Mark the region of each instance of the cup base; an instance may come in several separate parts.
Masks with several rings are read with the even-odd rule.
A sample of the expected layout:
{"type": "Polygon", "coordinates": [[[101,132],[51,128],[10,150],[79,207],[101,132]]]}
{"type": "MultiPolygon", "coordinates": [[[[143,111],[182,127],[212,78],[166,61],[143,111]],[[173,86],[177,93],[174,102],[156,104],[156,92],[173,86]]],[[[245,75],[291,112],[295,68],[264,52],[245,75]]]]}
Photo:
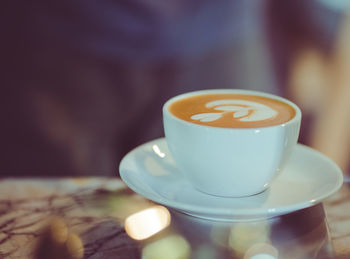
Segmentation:
{"type": "Polygon", "coordinates": [[[220,193],[214,193],[203,190],[194,185],[193,186],[194,188],[202,193],[206,194],[207,195],[224,198],[239,198],[255,196],[260,194],[268,190],[269,186],[264,187],[263,189],[257,192],[245,194],[227,193],[224,192],[220,193]]]}

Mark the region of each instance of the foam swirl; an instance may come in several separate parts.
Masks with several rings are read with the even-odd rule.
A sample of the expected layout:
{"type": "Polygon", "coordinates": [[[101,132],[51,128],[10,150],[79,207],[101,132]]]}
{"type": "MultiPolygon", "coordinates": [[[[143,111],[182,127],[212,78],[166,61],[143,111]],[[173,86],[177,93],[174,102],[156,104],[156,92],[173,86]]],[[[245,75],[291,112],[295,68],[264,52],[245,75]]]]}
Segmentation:
{"type": "Polygon", "coordinates": [[[244,122],[250,122],[261,121],[273,118],[277,116],[278,112],[270,107],[266,105],[256,102],[244,100],[227,99],[223,100],[218,100],[210,102],[206,104],[206,108],[211,108],[215,111],[222,111],[220,112],[203,113],[192,115],[190,119],[197,120],[204,122],[209,122],[217,120],[223,116],[224,113],[233,113],[232,119],[244,122]]]}

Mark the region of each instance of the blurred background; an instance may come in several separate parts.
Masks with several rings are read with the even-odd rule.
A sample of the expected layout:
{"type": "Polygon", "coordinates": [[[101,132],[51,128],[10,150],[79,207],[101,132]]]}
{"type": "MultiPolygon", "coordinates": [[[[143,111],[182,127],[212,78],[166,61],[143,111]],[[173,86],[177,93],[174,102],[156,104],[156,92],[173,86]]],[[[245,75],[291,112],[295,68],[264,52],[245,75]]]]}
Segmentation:
{"type": "Polygon", "coordinates": [[[168,98],[187,91],[214,88],[239,88],[265,91],[286,97],[300,105],[303,115],[300,142],[316,148],[333,159],[347,173],[350,150],[350,31],[349,1],[337,0],[259,0],[236,1],[186,0],[169,1],[151,0],[115,1],[111,0],[97,1],[86,0],[36,1],[13,0],[2,2],[0,48],[1,84],[0,176],[84,176],[88,175],[107,176],[118,175],[118,166],[121,159],[128,151],[145,142],[163,136],[161,107],[168,98]]]}

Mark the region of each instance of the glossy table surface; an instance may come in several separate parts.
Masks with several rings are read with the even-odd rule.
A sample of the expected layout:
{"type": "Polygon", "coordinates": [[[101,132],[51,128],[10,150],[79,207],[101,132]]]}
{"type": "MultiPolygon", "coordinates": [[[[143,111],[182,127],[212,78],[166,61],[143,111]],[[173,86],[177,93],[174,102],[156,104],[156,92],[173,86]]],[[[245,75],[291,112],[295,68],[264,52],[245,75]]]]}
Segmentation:
{"type": "Polygon", "coordinates": [[[151,258],[243,258],[262,259],[285,258],[350,258],[350,191],[346,182],[338,192],[321,203],[309,208],[278,217],[248,222],[215,222],[192,217],[156,204],[134,193],[118,178],[50,178],[4,179],[0,180],[0,258],[92,258],[151,258]]]}

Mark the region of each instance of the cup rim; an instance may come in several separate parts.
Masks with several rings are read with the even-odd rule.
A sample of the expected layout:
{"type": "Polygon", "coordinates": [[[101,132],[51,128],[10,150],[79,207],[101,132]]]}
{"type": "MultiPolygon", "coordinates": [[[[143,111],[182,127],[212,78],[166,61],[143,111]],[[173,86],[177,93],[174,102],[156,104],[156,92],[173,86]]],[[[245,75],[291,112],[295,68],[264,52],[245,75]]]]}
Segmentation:
{"type": "Polygon", "coordinates": [[[289,100],[283,97],[273,94],[261,91],[241,89],[207,89],[205,90],[200,90],[188,92],[174,96],[169,99],[164,103],[163,108],[163,114],[169,116],[173,119],[184,124],[187,124],[193,127],[197,127],[210,129],[232,131],[241,130],[245,131],[249,130],[266,129],[271,128],[284,127],[288,125],[296,122],[301,121],[302,113],[300,109],[296,104],[289,100]],[[229,128],[198,124],[181,119],[172,114],[169,110],[169,106],[174,102],[180,99],[192,96],[200,95],[205,94],[212,94],[217,93],[240,94],[253,95],[265,97],[284,102],[293,107],[295,111],[295,114],[293,118],[284,123],[275,125],[258,127],[246,128],[229,128]]]}

